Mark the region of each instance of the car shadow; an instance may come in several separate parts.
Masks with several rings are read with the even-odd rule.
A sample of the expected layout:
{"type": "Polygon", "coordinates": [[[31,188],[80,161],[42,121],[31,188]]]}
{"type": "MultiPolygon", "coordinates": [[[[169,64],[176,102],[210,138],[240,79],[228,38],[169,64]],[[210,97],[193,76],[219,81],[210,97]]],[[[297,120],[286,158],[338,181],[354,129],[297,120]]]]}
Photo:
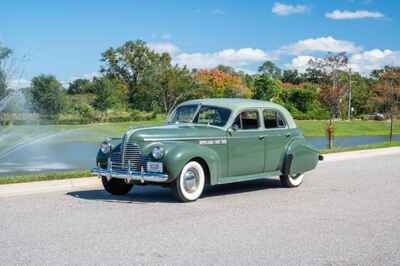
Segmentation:
{"type": "MultiPolygon", "coordinates": [[[[85,190],[65,193],[68,195],[76,198],[88,200],[94,200],[108,202],[128,203],[132,204],[155,203],[176,203],[177,201],[173,195],[169,188],[165,188],[157,186],[137,186],[133,188],[131,192],[126,195],[120,196],[111,195],[102,189],[92,190],[85,190]]],[[[219,197],[261,190],[282,188],[279,179],[259,179],[257,180],[247,181],[206,187],[204,192],[202,198],[219,197]]]]}

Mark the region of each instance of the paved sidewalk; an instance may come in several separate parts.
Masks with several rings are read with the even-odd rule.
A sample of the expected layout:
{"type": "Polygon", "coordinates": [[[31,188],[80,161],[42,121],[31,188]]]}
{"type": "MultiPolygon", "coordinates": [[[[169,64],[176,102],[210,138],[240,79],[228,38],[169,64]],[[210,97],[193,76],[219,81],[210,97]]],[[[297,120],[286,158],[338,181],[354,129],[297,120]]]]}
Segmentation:
{"type": "Polygon", "coordinates": [[[9,184],[5,185],[0,185],[0,198],[15,196],[19,196],[26,195],[44,193],[62,191],[68,191],[100,187],[100,180],[96,177],[89,177],[87,178],[78,178],[58,180],[44,181],[33,182],[27,183],[9,184]]]}

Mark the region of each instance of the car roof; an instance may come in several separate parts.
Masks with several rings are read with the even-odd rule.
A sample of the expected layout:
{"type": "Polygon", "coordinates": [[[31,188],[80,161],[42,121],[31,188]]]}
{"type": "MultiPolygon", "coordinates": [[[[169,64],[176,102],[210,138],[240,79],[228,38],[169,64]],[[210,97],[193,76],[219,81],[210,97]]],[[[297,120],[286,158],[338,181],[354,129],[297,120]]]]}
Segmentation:
{"type": "Polygon", "coordinates": [[[280,109],[283,107],[279,105],[271,102],[251,99],[235,98],[208,98],[206,99],[199,99],[187,101],[182,104],[183,105],[200,104],[205,105],[209,105],[228,108],[233,110],[247,108],[269,108],[267,107],[280,109]]]}
{"type": "Polygon", "coordinates": [[[238,98],[208,98],[204,99],[199,99],[186,101],[179,105],[180,106],[198,104],[214,106],[226,108],[230,109],[235,112],[235,111],[240,110],[247,108],[272,108],[279,111],[284,115],[290,129],[291,128],[296,128],[296,125],[290,113],[282,106],[278,104],[272,102],[259,100],[238,98]]]}

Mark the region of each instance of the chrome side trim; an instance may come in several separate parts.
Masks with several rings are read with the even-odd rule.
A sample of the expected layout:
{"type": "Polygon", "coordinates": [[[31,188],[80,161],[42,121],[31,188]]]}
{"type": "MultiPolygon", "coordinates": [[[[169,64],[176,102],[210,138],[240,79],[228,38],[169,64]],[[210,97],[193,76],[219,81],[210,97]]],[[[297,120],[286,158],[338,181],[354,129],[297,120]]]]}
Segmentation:
{"type": "Polygon", "coordinates": [[[132,181],[151,182],[163,183],[167,181],[168,179],[168,175],[159,173],[153,173],[141,171],[141,172],[134,171],[130,171],[130,169],[116,169],[108,168],[110,169],[105,169],[98,167],[91,169],[91,173],[100,177],[105,177],[108,179],[114,178],[123,179],[129,182],[132,181]]]}
{"type": "Polygon", "coordinates": [[[156,139],[152,138],[145,138],[144,141],[148,141],[151,142],[156,141],[160,142],[165,141],[170,141],[187,140],[214,140],[219,139],[224,140],[228,139],[225,137],[184,137],[180,138],[163,138],[165,139],[159,138],[156,139]]]}

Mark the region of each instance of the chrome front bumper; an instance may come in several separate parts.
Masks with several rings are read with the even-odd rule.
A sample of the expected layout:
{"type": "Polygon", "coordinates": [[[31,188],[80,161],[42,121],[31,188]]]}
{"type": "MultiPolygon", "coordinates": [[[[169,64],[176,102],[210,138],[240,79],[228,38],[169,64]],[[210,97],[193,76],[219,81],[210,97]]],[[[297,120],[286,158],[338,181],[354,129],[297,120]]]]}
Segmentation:
{"type": "Polygon", "coordinates": [[[139,181],[143,183],[147,181],[148,182],[153,182],[162,183],[167,182],[168,178],[168,175],[159,173],[155,173],[145,172],[143,170],[140,172],[135,171],[131,171],[128,169],[113,169],[111,168],[105,169],[98,167],[91,169],[91,173],[94,175],[98,175],[100,177],[105,177],[109,180],[112,178],[124,179],[128,182],[135,181],[139,181]]]}

